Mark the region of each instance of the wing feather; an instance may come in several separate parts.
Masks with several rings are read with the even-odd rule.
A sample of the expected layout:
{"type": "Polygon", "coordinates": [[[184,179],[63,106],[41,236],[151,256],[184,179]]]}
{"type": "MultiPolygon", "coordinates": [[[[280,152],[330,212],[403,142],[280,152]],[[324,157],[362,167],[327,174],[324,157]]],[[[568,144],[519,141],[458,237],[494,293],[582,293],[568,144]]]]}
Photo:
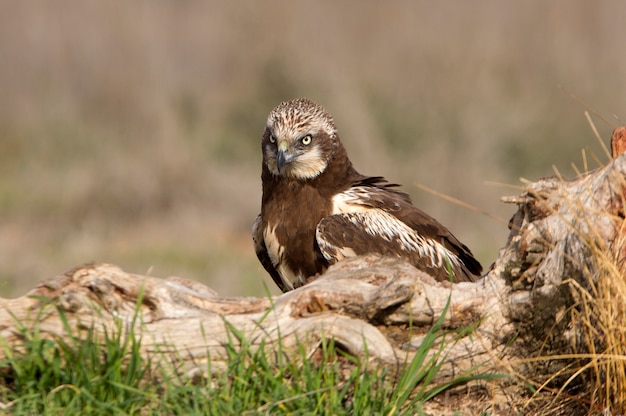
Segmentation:
{"type": "Polygon", "coordinates": [[[372,209],[368,211],[332,215],[325,218],[319,223],[316,232],[316,239],[321,252],[327,261],[332,264],[346,257],[375,253],[405,258],[417,267],[427,271],[441,280],[449,280],[446,264],[450,263],[457,276],[458,280],[465,280],[458,272],[461,266],[460,260],[442,245],[433,240],[424,238],[416,232],[393,216],[379,209],[372,209]]]}
{"type": "Polygon", "coordinates": [[[274,266],[269,256],[265,243],[261,215],[259,214],[253,223],[252,232],[252,237],[256,254],[259,260],[267,272],[269,273],[273,280],[283,293],[293,289],[287,286],[274,266]]]}
{"type": "Polygon", "coordinates": [[[342,251],[346,252],[350,249],[359,255],[369,253],[389,254],[407,258],[411,263],[432,273],[441,275],[447,281],[447,267],[440,267],[448,258],[455,271],[456,281],[474,281],[480,274],[483,268],[467,247],[463,244],[445,227],[432,217],[413,205],[408,194],[392,188],[398,185],[388,183],[382,177],[372,177],[359,180],[354,186],[336,195],[333,199],[334,204],[333,215],[322,220],[318,226],[317,233],[318,245],[329,262],[338,261],[342,251]]]}

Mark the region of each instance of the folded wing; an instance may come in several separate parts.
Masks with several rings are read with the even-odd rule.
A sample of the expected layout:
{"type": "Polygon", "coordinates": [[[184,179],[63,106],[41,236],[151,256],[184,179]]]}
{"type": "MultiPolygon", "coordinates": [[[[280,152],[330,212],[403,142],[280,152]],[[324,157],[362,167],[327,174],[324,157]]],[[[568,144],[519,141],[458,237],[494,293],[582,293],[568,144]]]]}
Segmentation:
{"type": "Polygon", "coordinates": [[[374,253],[404,258],[412,264],[434,276],[439,280],[450,280],[449,269],[453,272],[452,281],[473,281],[481,274],[482,267],[467,247],[460,242],[454,235],[436,220],[413,205],[407,194],[396,190],[381,177],[364,179],[351,188],[335,196],[334,201],[334,214],[322,219],[316,228],[316,240],[323,257],[332,264],[346,257],[374,253]]]}

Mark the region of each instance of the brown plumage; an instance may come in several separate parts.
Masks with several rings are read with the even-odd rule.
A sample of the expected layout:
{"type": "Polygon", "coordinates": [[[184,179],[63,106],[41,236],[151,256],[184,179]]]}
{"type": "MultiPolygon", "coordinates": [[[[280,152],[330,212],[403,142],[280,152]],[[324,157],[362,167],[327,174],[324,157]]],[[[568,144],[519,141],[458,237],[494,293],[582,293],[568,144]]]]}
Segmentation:
{"type": "Polygon", "coordinates": [[[253,239],[257,256],[265,268],[283,292],[303,285],[311,277],[324,272],[328,266],[344,258],[371,253],[401,257],[440,280],[449,280],[448,265],[453,273],[452,281],[473,281],[480,275],[482,268],[469,249],[436,220],[413,205],[408,195],[396,189],[397,185],[388,183],[384,178],[365,176],[355,170],[339,138],[333,118],[320,106],[309,99],[302,98],[281,103],[270,113],[262,139],[262,175],[263,191],[261,212],[253,224],[253,239]]]}

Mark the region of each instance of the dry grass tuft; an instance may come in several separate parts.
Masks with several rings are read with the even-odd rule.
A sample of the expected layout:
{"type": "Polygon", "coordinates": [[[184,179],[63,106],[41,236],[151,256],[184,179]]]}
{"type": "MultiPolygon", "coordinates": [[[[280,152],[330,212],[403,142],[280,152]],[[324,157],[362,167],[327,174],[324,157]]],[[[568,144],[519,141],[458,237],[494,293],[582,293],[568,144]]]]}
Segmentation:
{"type": "Polygon", "coordinates": [[[626,201],[626,180],[621,178],[622,198],[613,201],[609,212],[589,212],[578,199],[562,200],[577,217],[567,224],[576,238],[568,244],[573,251],[563,254],[572,267],[567,267],[561,283],[568,285],[572,302],[559,321],[566,320],[567,324],[554,326],[549,332],[542,347],[543,354],[523,360],[524,364],[555,368],[554,373],[546,379],[540,381],[527,379],[518,374],[535,393],[522,406],[528,414],[563,415],[626,415],[626,302],[626,223],[623,211],[626,201]],[[607,219],[606,226],[599,226],[601,217],[607,219]]]}
{"type": "MultiPolygon", "coordinates": [[[[626,303],[626,277],[625,273],[626,259],[626,223],[617,215],[614,219],[618,225],[617,236],[610,246],[590,228],[591,233],[579,236],[592,260],[587,263],[593,267],[584,267],[583,277],[580,281],[568,280],[574,298],[577,302],[571,309],[571,326],[577,335],[577,339],[573,340],[574,354],[554,358],[558,359],[574,359],[573,364],[567,369],[572,372],[568,379],[561,385],[553,402],[556,407],[565,402],[584,404],[589,410],[589,414],[621,415],[626,413],[626,303]]],[[[620,206],[624,206],[626,201],[622,200],[620,206]]]]}
{"type": "Polygon", "coordinates": [[[592,253],[599,267],[595,272],[587,274],[587,287],[575,286],[580,295],[581,314],[573,318],[582,328],[583,345],[587,346],[588,350],[581,362],[581,375],[589,388],[587,394],[592,408],[598,408],[607,414],[626,414],[626,303],[626,277],[624,273],[623,251],[626,247],[626,237],[621,231],[625,230],[623,224],[614,249],[610,250],[597,244],[591,245],[592,253]]]}

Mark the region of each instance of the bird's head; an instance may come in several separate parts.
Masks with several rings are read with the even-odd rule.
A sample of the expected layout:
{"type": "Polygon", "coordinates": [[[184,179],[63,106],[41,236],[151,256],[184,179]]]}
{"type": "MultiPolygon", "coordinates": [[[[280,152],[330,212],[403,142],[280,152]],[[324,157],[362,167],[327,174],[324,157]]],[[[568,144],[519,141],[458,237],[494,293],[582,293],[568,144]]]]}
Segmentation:
{"type": "Polygon", "coordinates": [[[338,145],[337,131],[332,116],[321,106],[306,98],[300,98],[289,101],[283,102],[273,109],[268,117],[262,140],[263,162],[273,175],[300,180],[312,179],[324,172],[338,145]]]}

